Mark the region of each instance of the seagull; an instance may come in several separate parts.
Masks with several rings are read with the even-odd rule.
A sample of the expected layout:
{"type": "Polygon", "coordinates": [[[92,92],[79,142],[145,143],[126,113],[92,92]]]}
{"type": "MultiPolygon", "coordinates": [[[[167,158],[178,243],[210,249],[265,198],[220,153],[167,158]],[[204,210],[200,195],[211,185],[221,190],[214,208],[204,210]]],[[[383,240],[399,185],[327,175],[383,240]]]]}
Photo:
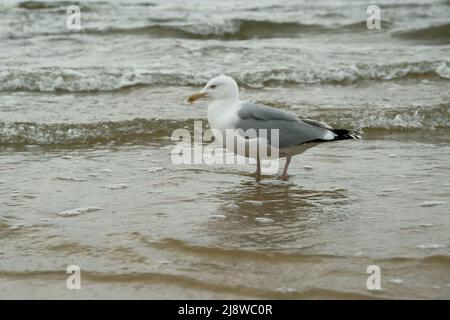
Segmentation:
{"type": "MultiPolygon", "coordinates": [[[[224,134],[226,130],[232,130],[239,132],[238,136],[246,142],[256,139],[260,142],[265,139],[268,148],[276,148],[278,157],[286,159],[281,177],[284,181],[288,179],[288,169],[292,156],[300,154],[312,147],[326,142],[360,138],[359,134],[343,129],[335,129],[324,123],[306,119],[300,119],[284,111],[271,107],[240,100],[239,93],[239,88],[235,80],[225,75],[220,75],[208,81],[202,90],[189,96],[187,100],[191,103],[198,100],[209,100],[207,115],[209,125],[215,136],[220,133],[224,134]],[[269,137],[260,136],[261,129],[269,130],[278,128],[278,144],[269,137]],[[249,129],[255,131],[257,136],[246,135],[249,129]]],[[[256,155],[256,177],[260,179],[261,171],[261,159],[259,151],[256,155]]],[[[234,149],[234,153],[239,153],[234,149]]],[[[248,152],[244,154],[248,156],[248,152]]]]}

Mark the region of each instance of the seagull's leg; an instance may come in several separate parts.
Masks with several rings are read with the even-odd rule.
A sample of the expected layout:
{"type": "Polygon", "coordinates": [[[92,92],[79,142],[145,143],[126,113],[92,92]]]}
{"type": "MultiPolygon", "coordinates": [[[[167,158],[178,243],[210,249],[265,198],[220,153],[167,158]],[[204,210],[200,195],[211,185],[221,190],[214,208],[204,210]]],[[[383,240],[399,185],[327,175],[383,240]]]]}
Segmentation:
{"type": "Polygon", "coordinates": [[[281,177],[283,180],[287,180],[288,178],[287,172],[288,168],[289,165],[291,160],[291,156],[289,154],[286,158],[286,160],[282,175],[281,177]]]}
{"type": "Polygon", "coordinates": [[[256,173],[256,178],[259,179],[261,174],[261,167],[259,155],[257,157],[256,163],[257,161],[256,166],[257,164],[255,175],[256,173]]]}

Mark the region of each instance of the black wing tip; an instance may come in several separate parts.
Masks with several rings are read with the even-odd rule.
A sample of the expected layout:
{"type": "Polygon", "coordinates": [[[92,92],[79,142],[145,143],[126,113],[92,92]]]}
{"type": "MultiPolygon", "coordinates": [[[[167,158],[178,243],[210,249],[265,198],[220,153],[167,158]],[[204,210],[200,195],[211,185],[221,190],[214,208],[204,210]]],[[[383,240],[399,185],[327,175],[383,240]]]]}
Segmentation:
{"type": "Polygon", "coordinates": [[[333,129],[333,132],[338,135],[333,139],[333,141],[338,140],[357,139],[361,139],[361,133],[356,131],[352,131],[344,129],[333,129]]]}

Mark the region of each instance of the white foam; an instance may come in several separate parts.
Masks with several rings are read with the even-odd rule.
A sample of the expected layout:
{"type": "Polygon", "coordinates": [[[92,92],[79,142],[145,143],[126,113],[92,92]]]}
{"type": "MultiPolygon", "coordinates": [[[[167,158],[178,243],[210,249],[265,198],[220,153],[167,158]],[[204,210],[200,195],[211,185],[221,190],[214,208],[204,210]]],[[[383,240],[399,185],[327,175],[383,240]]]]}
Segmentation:
{"type": "Polygon", "coordinates": [[[422,244],[417,246],[418,249],[426,250],[431,249],[439,249],[447,247],[443,244],[422,244]]]}
{"type": "Polygon", "coordinates": [[[19,224],[13,225],[8,228],[11,230],[15,230],[23,227],[27,225],[23,223],[21,223],[19,224]]]}
{"type": "Polygon", "coordinates": [[[97,207],[82,207],[84,208],[79,208],[68,210],[58,213],[56,214],[63,217],[77,216],[86,213],[102,210],[101,208],[97,207]]]}
{"type": "Polygon", "coordinates": [[[272,223],[275,221],[269,218],[259,217],[257,218],[255,218],[255,220],[261,223],[272,223]]]}
{"type": "Polygon", "coordinates": [[[395,154],[388,154],[388,157],[391,158],[396,158],[399,157],[395,154]]]}
{"type": "Polygon", "coordinates": [[[227,217],[224,215],[216,214],[218,215],[211,215],[210,218],[215,219],[223,219],[227,217]]]}
{"type": "Polygon", "coordinates": [[[429,207],[441,205],[448,203],[445,201],[425,201],[421,203],[420,206],[427,207],[429,207]]]}
{"type": "Polygon", "coordinates": [[[416,180],[418,181],[414,181],[413,184],[418,184],[427,183],[430,181],[422,180],[416,180]]]}
{"type": "Polygon", "coordinates": [[[83,178],[79,178],[73,177],[67,176],[69,177],[57,177],[58,180],[71,181],[80,182],[87,181],[87,179],[83,178]]]}
{"type": "Polygon", "coordinates": [[[431,288],[438,290],[442,289],[441,288],[440,286],[436,285],[432,285],[431,288]]]}
{"type": "Polygon", "coordinates": [[[256,205],[254,206],[259,206],[263,204],[263,202],[254,200],[246,200],[245,202],[249,204],[256,205]]]}
{"type": "Polygon", "coordinates": [[[394,278],[396,279],[390,279],[389,278],[388,283],[397,284],[402,284],[403,282],[403,280],[399,278],[394,278]]]}
{"type": "Polygon", "coordinates": [[[239,205],[232,203],[225,205],[224,208],[230,208],[235,209],[239,208],[239,205]]]}
{"type": "Polygon", "coordinates": [[[164,170],[166,168],[162,167],[152,167],[145,170],[149,173],[153,173],[164,170]]]}
{"type": "Polygon", "coordinates": [[[294,288],[286,287],[279,287],[281,288],[277,288],[276,291],[283,293],[291,293],[298,292],[298,290],[294,288]]]}
{"type": "Polygon", "coordinates": [[[386,188],[388,189],[383,189],[380,191],[385,192],[396,192],[401,190],[397,188],[390,188],[392,189],[386,188]]]}
{"type": "Polygon", "coordinates": [[[110,184],[112,185],[107,185],[103,187],[111,190],[118,190],[127,189],[129,186],[126,184],[110,184]]]}
{"type": "Polygon", "coordinates": [[[422,223],[424,224],[420,224],[419,227],[425,228],[432,227],[435,225],[431,223],[422,223]]]}
{"type": "MultiPolygon", "coordinates": [[[[104,67],[104,69],[95,68],[91,69],[47,68],[19,69],[13,68],[0,71],[0,91],[21,90],[48,92],[60,90],[73,92],[86,91],[109,91],[140,84],[155,85],[171,85],[175,82],[179,85],[200,86],[208,79],[214,76],[215,71],[194,74],[190,73],[150,72],[146,70],[104,67]]],[[[268,82],[284,83],[288,82],[301,83],[354,82],[362,80],[387,80],[404,78],[409,75],[431,73],[445,79],[450,79],[450,68],[447,62],[424,62],[379,65],[369,64],[362,64],[328,68],[313,69],[277,68],[270,70],[246,72],[236,75],[237,81],[251,87],[263,87],[268,82]]],[[[219,25],[210,25],[198,24],[178,27],[194,34],[216,34],[233,33],[240,29],[238,23],[230,21],[219,25]]]]}

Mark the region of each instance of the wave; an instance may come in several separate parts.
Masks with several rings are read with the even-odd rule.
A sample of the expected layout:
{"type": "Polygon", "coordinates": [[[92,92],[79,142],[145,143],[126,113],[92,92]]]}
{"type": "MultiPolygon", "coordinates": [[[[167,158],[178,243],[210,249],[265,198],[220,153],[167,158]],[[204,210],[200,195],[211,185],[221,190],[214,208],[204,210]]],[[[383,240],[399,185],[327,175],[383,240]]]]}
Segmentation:
{"type": "Polygon", "coordinates": [[[87,69],[77,69],[42,68],[40,69],[13,69],[0,71],[0,91],[21,91],[44,92],[84,92],[111,91],[144,85],[150,86],[155,85],[165,85],[198,86],[204,84],[204,79],[193,75],[185,74],[178,74],[159,72],[150,72],[126,69],[105,69],[101,68],[87,69]]]}
{"type": "MultiPolygon", "coordinates": [[[[301,37],[308,34],[313,35],[366,32],[368,32],[365,21],[360,21],[347,24],[328,25],[322,24],[305,24],[296,22],[260,20],[232,19],[217,23],[183,23],[184,19],[176,18],[148,18],[153,23],[135,27],[128,27],[124,26],[120,27],[90,28],[84,28],[76,33],[97,36],[109,35],[122,36],[136,35],[139,36],[147,36],[155,38],[170,38],[204,40],[240,40],[274,38],[294,38],[301,37]]],[[[65,30],[57,33],[36,31],[36,33],[28,34],[20,33],[16,35],[12,34],[8,36],[9,39],[26,38],[36,35],[47,36],[70,35],[73,33],[65,30]]],[[[37,5],[36,9],[40,9],[45,8],[48,10],[65,11],[66,6],[48,5],[43,3],[42,8],[37,5]]],[[[383,19],[382,24],[382,29],[386,30],[391,27],[391,23],[383,19]]],[[[81,7],[82,11],[92,11],[93,9],[85,5],[81,7]]],[[[34,4],[29,6],[33,8],[34,4]]]]}
{"type": "MultiPolygon", "coordinates": [[[[111,91],[143,86],[202,86],[216,74],[195,74],[156,72],[150,72],[131,69],[106,69],[102,68],[88,69],[77,69],[42,68],[38,69],[10,69],[0,70],[0,91],[7,92],[20,91],[43,92],[88,92],[111,91]]],[[[240,86],[254,88],[285,85],[324,83],[344,84],[362,81],[384,81],[404,79],[431,79],[446,80],[450,79],[450,63],[443,61],[427,62],[403,63],[385,65],[367,64],[350,65],[326,69],[309,70],[281,69],[273,69],[265,71],[247,72],[237,74],[229,73],[237,81],[240,86]]]]}
{"type": "MultiPolygon", "coordinates": [[[[185,289],[187,288],[209,292],[214,292],[220,294],[230,294],[242,297],[266,299],[319,299],[323,298],[334,299],[373,299],[374,297],[363,292],[357,292],[336,290],[318,287],[309,287],[302,290],[285,291],[257,288],[240,284],[228,284],[223,281],[217,282],[213,280],[208,280],[181,274],[177,274],[160,272],[99,272],[88,270],[83,271],[83,279],[87,279],[90,283],[127,284],[138,283],[142,285],[160,284],[166,286],[173,286],[185,289]]],[[[28,271],[6,270],[0,272],[1,278],[14,279],[38,279],[47,281],[64,280],[67,275],[59,270],[46,270],[28,271]]]]}
{"type": "Polygon", "coordinates": [[[71,5],[73,4],[77,5],[79,4],[75,2],[65,1],[45,2],[39,1],[22,1],[24,2],[19,2],[17,5],[18,8],[29,10],[38,10],[62,8],[66,8],[71,5]]]}
{"type": "Polygon", "coordinates": [[[91,2],[69,1],[22,1],[17,4],[17,7],[24,10],[41,10],[52,11],[65,12],[68,7],[72,5],[77,5],[84,11],[92,9],[94,5],[106,5],[109,3],[105,1],[89,1],[91,2]]]}
{"type": "Polygon", "coordinates": [[[20,122],[8,123],[0,122],[0,145],[26,144],[39,145],[79,145],[101,143],[133,141],[150,137],[159,137],[170,136],[173,130],[186,127],[193,126],[193,121],[185,121],[153,119],[135,119],[115,122],[112,121],[91,123],[63,123],[47,124],[28,122],[20,122]]]}
{"type": "Polygon", "coordinates": [[[372,259],[381,262],[404,264],[408,262],[420,262],[447,266],[450,265],[450,256],[444,255],[433,255],[421,257],[399,256],[390,256],[382,258],[380,257],[375,258],[367,256],[359,256],[361,257],[324,254],[311,254],[302,252],[285,250],[275,251],[262,251],[245,249],[231,248],[222,248],[193,244],[182,240],[171,238],[165,238],[157,241],[151,240],[139,233],[135,233],[135,236],[146,245],[166,251],[174,251],[179,252],[184,255],[188,254],[193,255],[207,257],[213,256],[217,258],[247,260],[254,260],[264,261],[272,263],[307,262],[320,262],[328,260],[347,259],[372,259]]]}
{"type": "MultiPolygon", "coordinates": [[[[194,39],[242,40],[257,38],[298,37],[307,34],[321,33],[362,32],[367,32],[366,21],[361,21],[348,24],[336,25],[306,24],[295,22],[238,19],[232,19],[216,24],[211,24],[203,23],[178,25],[170,24],[154,24],[145,26],[130,28],[87,29],[83,31],[88,34],[93,34],[147,35],[155,37],[168,37],[194,39]]],[[[383,29],[388,29],[391,25],[389,22],[384,20],[382,24],[383,29]]]]}
{"type": "MultiPolygon", "coordinates": [[[[235,18],[216,23],[180,23],[179,19],[150,19],[154,23],[136,27],[126,27],[86,28],[77,33],[96,35],[142,35],[160,38],[178,38],[191,39],[244,40],[258,38],[295,38],[307,35],[369,32],[365,20],[341,24],[307,24],[291,21],[260,20],[235,18]]],[[[450,43],[450,24],[431,26],[414,30],[404,30],[393,32],[392,35],[397,38],[446,44],[450,43]]],[[[58,1],[53,2],[29,1],[17,3],[17,7],[23,10],[39,10],[63,12],[70,5],[75,4],[80,6],[83,11],[99,10],[111,4],[104,1],[82,2],[58,1]]],[[[392,28],[393,23],[383,18],[381,23],[382,31],[387,31],[392,28]]],[[[157,5],[153,3],[124,3],[120,6],[143,6],[152,7],[157,5]]],[[[386,6],[405,6],[409,8],[413,6],[429,6],[429,4],[398,4],[394,3],[386,6]]],[[[61,35],[61,33],[46,33],[37,32],[41,35],[61,35]]],[[[29,37],[30,35],[20,34],[19,38],[24,37],[29,37]]],[[[9,38],[16,38],[10,34],[9,38]]]]}
{"type": "Polygon", "coordinates": [[[441,60],[440,62],[424,62],[402,63],[382,65],[376,64],[361,64],[337,67],[329,69],[313,70],[278,69],[252,73],[253,72],[244,73],[241,78],[241,83],[250,87],[258,87],[274,85],[296,84],[331,83],[338,84],[353,83],[361,81],[373,80],[378,81],[384,81],[404,79],[434,79],[450,79],[450,64],[441,60]]]}
{"type": "Polygon", "coordinates": [[[447,24],[431,26],[424,28],[402,31],[393,32],[393,36],[407,40],[411,40],[429,42],[439,44],[450,44],[450,23],[447,24]]]}
{"type": "Polygon", "coordinates": [[[254,38],[263,38],[300,35],[301,33],[324,32],[330,29],[322,25],[304,24],[293,22],[278,22],[268,21],[250,20],[232,19],[219,24],[208,24],[204,23],[179,25],[159,24],[154,24],[146,26],[131,28],[88,29],[84,31],[89,34],[110,34],[133,35],[151,35],[155,37],[166,37],[198,39],[244,40],[254,38]]]}
{"type": "MultiPolygon", "coordinates": [[[[305,24],[296,22],[259,20],[233,19],[217,23],[187,23],[182,19],[148,18],[153,23],[141,26],[133,27],[122,26],[118,27],[113,26],[102,28],[84,28],[76,33],[97,36],[109,35],[122,36],[133,35],[142,36],[147,36],[155,38],[174,38],[204,40],[240,40],[274,38],[292,38],[301,37],[306,34],[329,34],[361,32],[367,32],[366,21],[361,21],[354,23],[339,25],[305,24]]],[[[23,3],[22,8],[26,8],[29,10],[43,10],[60,12],[64,12],[69,4],[64,2],[50,3],[32,2],[23,3]]],[[[17,34],[9,34],[8,39],[15,39],[28,38],[36,35],[47,36],[71,35],[72,32],[65,30],[57,33],[53,32],[37,31],[30,34],[21,32],[17,34]]],[[[93,11],[94,9],[86,5],[81,5],[81,11],[93,11]]],[[[382,26],[384,30],[390,27],[390,23],[386,21],[382,21],[382,26]]]]}
{"type": "MultiPolygon", "coordinates": [[[[245,19],[232,19],[216,23],[189,23],[183,18],[148,18],[149,24],[135,27],[119,26],[113,26],[102,28],[84,28],[76,33],[95,36],[144,36],[156,38],[168,38],[202,40],[222,40],[226,41],[277,38],[297,38],[307,36],[349,34],[371,32],[367,29],[366,20],[340,24],[307,24],[290,21],[253,20],[245,19]]],[[[394,38],[440,44],[448,44],[450,40],[450,24],[431,26],[419,29],[394,31],[390,33],[394,38]]],[[[66,2],[45,3],[31,1],[25,2],[21,5],[29,10],[46,10],[64,12],[70,3],[66,2]]],[[[57,33],[53,32],[37,31],[25,34],[21,31],[17,34],[9,34],[8,39],[14,39],[29,38],[36,35],[47,36],[56,36],[71,35],[74,33],[65,30],[57,33]]],[[[395,24],[385,19],[381,21],[381,32],[390,31],[395,24]]],[[[82,11],[93,11],[92,2],[88,5],[81,4],[82,11]]],[[[98,5],[104,2],[97,2],[98,5]]]]}
{"type": "MultiPolygon", "coordinates": [[[[65,10],[68,6],[73,5],[77,5],[83,8],[96,6],[103,5],[111,5],[106,1],[88,1],[90,2],[82,1],[22,1],[17,4],[17,8],[28,10],[40,10],[59,9],[63,9],[65,10]]],[[[152,7],[157,5],[151,2],[133,3],[129,3],[125,2],[119,4],[122,6],[127,6],[148,7],[152,7]]]]}
{"type": "MultiPolygon", "coordinates": [[[[89,145],[99,143],[120,143],[169,138],[174,130],[180,128],[185,128],[193,132],[194,119],[184,120],[162,119],[147,119],[137,118],[132,120],[99,122],[93,123],[57,123],[51,124],[27,122],[14,122],[10,123],[0,122],[0,145],[59,145],[63,146],[78,145],[89,145]]],[[[346,112],[339,110],[332,112],[328,111],[317,120],[323,121],[335,127],[340,127],[360,129],[369,134],[375,130],[379,133],[389,134],[397,130],[411,129],[416,130],[430,130],[441,129],[448,130],[450,126],[450,104],[445,104],[431,108],[414,108],[401,111],[395,110],[374,110],[370,112],[356,109],[346,112]]],[[[206,121],[202,122],[206,127],[206,121]]]]}
{"type": "Polygon", "coordinates": [[[352,128],[358,128],[367,133],[392,133],[396,130],[411,130],[420,129],[423,134],[423,130],[430,130],[443,129],[448,130],[450,127],[450,103],[446,103],[431,107],[420,108],[420,107],[397,109],[374,109],[368,110],[365,108],[358,108],[346,110],[327,110],[326,115],[318,119],[335,127],[352,128]]]}

